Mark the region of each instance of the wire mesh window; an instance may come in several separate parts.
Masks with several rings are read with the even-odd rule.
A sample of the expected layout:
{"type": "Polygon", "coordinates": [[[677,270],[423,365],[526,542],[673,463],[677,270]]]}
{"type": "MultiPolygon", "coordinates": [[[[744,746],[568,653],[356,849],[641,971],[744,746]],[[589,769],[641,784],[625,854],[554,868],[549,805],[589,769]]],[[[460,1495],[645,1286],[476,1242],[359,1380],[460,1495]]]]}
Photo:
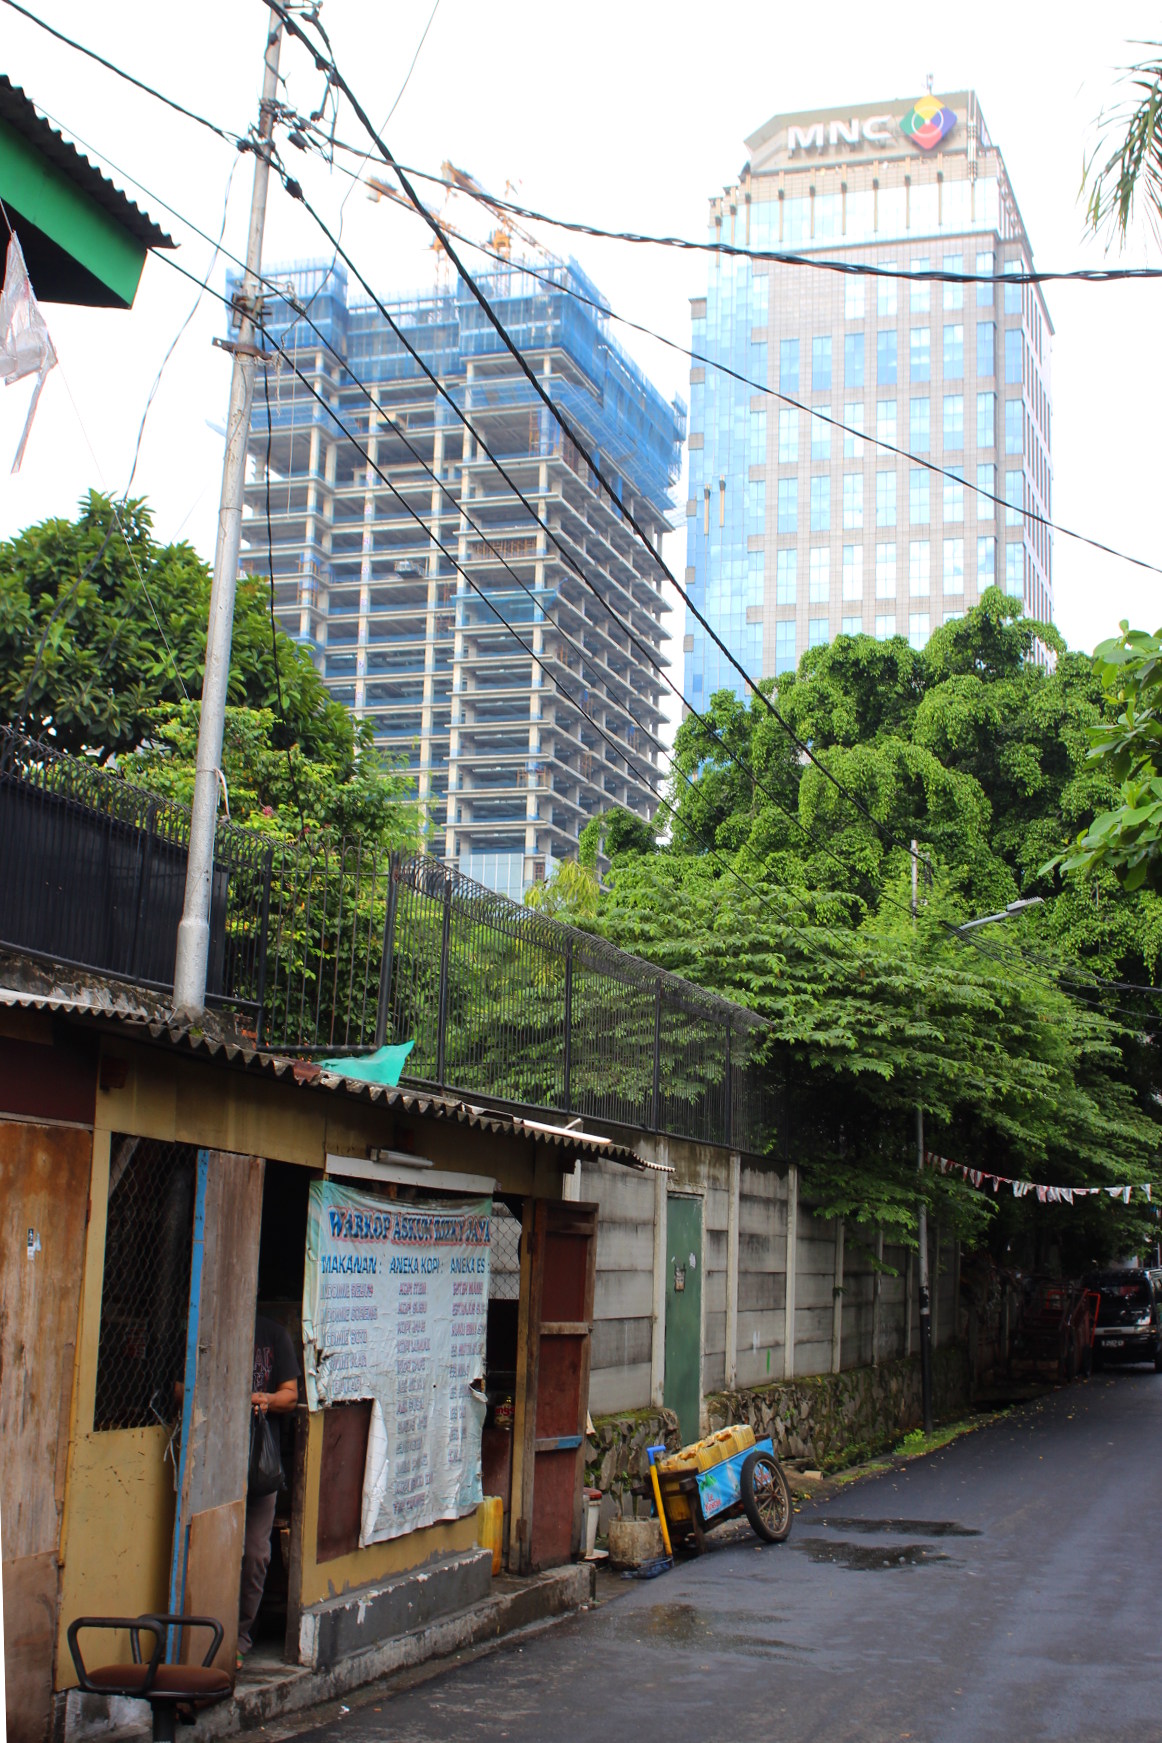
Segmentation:
{"type": "Polygon", "coordinates": [[[489,1300],[518,1301],[520,1292],[520,1250],[521,1222],[505,1204],[494,1202],[491,1226],[489,1300]]]}
{"type": "Polygon", "coordinates": [[[95,1431],[135,1428],[172,1420],[175,1406],[174,1383],[183,1377],[193,1229],[196,1152],[192,1146],[122,1135],[112,1136],[94,1422],[95,1431]]]}

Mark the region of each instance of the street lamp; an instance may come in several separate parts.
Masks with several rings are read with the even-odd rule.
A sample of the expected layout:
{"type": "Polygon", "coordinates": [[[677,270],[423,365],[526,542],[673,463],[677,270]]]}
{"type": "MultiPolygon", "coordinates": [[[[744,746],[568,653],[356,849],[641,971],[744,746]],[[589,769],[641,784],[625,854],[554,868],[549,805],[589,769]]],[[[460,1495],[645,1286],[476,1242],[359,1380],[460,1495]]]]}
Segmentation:
{"type": "MultiPolygon", "coordinates": [[[[923,1428],[927,1434],[933,1429],[932,1384],[931,1301],[928,1256],[926,1204],[922,1193],[919,1199],[917,1224],[919,1276],[918,1280],[923,1428]]],[[[1043,904],[1043,897],[1016,899],[998,912],[976,918],[949,929],[958,936],[985,925],[1003,921],[1031,907],[1043,904]]],[[[923,1104],[918,1101],[916,1107],[917,1173],[923,1176],[925,1149],[923,1104]]],[[[912,840],[912,913],[914,924],[917,915],[919,850],[918,841],[912,840]]]]}
{"type": "Polygon", "coordinates": [[[1014,900],[999,912],[973,919],[951,928],[956,934],[962,934],[978,927],[1004,920],[1034,906],[1043,904],[1044,898],[1037,897],[1014,900]]]}

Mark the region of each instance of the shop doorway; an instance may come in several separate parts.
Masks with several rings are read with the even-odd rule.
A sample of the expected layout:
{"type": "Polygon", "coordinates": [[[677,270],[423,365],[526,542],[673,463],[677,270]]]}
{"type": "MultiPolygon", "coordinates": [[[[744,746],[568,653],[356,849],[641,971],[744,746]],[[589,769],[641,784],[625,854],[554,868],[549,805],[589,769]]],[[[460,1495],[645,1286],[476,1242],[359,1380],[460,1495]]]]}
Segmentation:
{"type": "Polygon", "coordinates": [[[299,1441],[306,1433],[306,1396],[303,1381],[302,1314],[309,1187],[315,1175],[306,1167],[274,1161],[266,1162],[258,1259],[256,1312],[274,1321],[288,1333],[299,1366],[300,1402],[295,1414],[279,1417],[284,1486],[278,1496],[271,1539],[271,1558],[254,1631],[254,1661],[266,1658],[297,1660],[297,1638],[288,1641],[288,1625],[291,1621],[290,1584],[292,1530],[302,1462],[299,1441]]]}

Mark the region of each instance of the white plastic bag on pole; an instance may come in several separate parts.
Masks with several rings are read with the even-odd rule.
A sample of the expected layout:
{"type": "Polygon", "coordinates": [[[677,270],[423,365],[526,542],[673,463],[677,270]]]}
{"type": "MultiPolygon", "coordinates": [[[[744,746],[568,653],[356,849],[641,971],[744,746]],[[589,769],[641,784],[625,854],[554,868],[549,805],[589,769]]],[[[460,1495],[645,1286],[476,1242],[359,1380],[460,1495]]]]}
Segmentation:
{"type": "Polygon", "coordinates": [[[3,289],[0,295],[0,371],[5,385],[10,385],[34,373],[37,377],[23,431],[11,470],[15,474],[20,468],[41,392],[48,374],[58,361],[47,326],[31,288],[22,251],[16,235],[11,233],[8,244],[3,289]]]}

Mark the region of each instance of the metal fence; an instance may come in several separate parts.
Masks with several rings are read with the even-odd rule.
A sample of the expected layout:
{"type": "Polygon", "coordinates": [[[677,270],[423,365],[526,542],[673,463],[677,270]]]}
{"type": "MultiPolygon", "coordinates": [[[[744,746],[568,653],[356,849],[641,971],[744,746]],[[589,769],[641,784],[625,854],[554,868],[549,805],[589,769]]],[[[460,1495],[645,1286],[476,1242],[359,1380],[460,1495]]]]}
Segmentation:
{"type": "MultiPolygon", "coordinates": [[[[60,752],[11,728],[0,729],[0,944],[157,988],[172,987],[177,926],[182,912],[189,833],[189,814],[184,808],[126,780],[113,770],[60,752]]],[[[217,831],[211,899],[211,949],[208,970],[208,996],[257,1012],[264,1001],[265,919],[273,855],[260,836],[222,823],[217,831]]]]}
{"type": "MultiPolygon", "coordinates": [[[[483,1100],[667,1133],[762,1154],[775,1144],[778,1105],[764,1055],[770,1028],[753,1014],[590,935],[548,919],[427,858],[389,856],[356,839],[287,844],[220,822],[215,847],[210,988],[215,1001],[237,1007],[242,1029],[263,1046],[317,1054],[364,1052],[390,1041],[413,1041],[405,1079],[483,1100]]],[[[183,809],[98,768],[7,731],[0,736],[0,943],[161,987],[172,986],[173,952],[184,887],[188,818],[183,809]]]]}

